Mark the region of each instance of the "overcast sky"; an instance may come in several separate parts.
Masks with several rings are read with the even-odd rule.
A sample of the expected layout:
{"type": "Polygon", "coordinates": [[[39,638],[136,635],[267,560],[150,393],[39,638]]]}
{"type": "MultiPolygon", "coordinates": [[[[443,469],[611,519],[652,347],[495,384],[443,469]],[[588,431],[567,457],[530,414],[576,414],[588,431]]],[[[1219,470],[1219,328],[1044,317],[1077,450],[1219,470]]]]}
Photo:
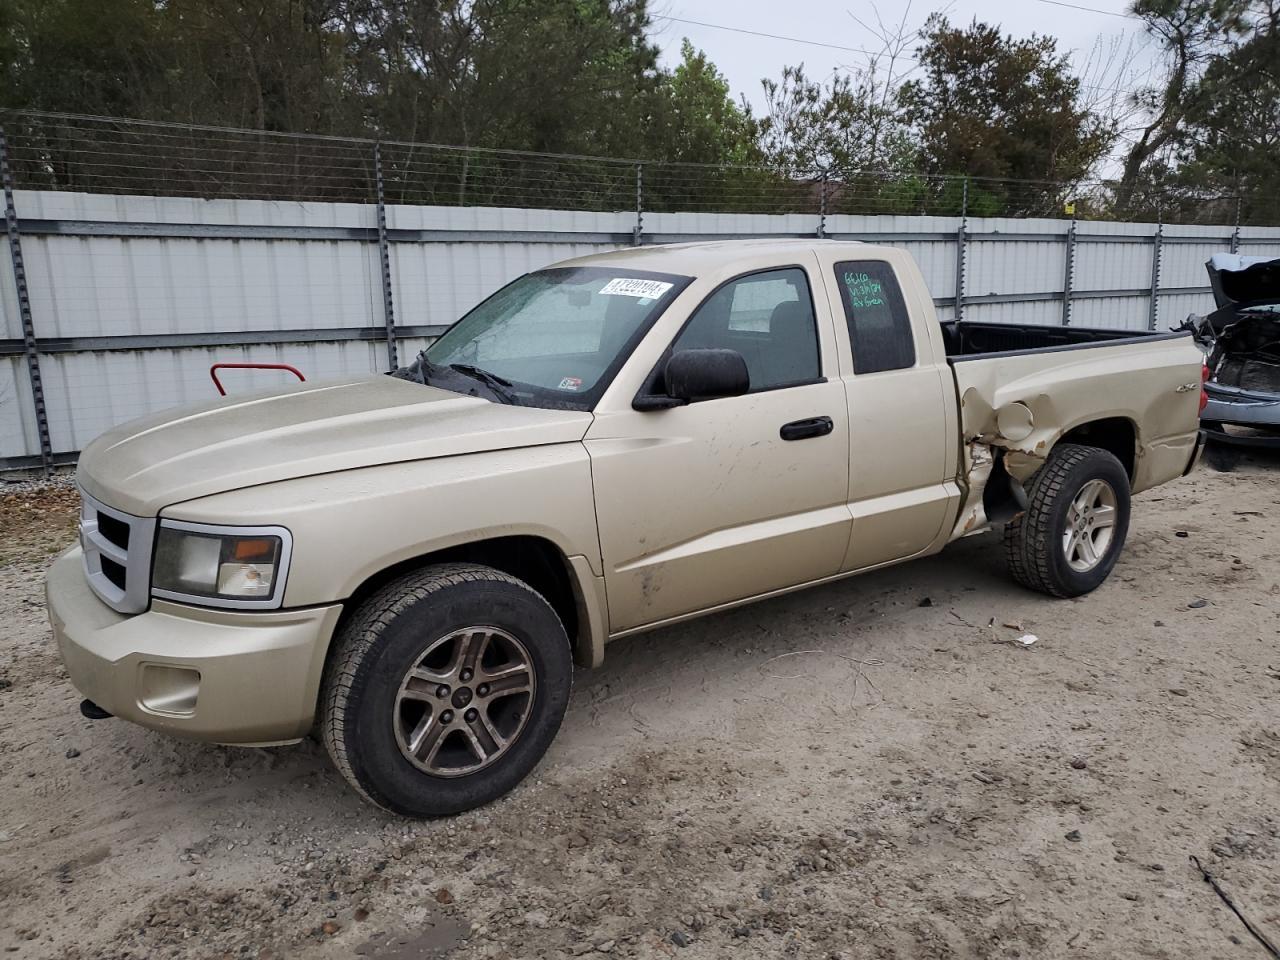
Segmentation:
{"type": "MultiPolygon", "coordinates": [[[[829,78],[834,70],[866,62],[865,55],[784,40],[750,36],[725,30],[662,19],[659,15],[849,47],[879,50],[880,42],[849,15],[874,24],[876,5],[886,21],[901,18],[905,0],[786,0],[653,0],[654,38],[662,48],[664,65],[678,64],[681,41],[685,36],[705,52],[726,76],[736,97],[744,93],[758,112],[763,103],[760,78],[779,76],[783,66],[803,62],[809,75],[815,79],[829,78]]],[[[1035,32],[1056,36],[1061,50],[1070,52],[1080,71],[1087,72],[1090,55],[1099,44],[1107,52],[1114,42],[1138,44],[1125,59],[1129,71],[1113,69],[1102,76],[1099,87],[1132,86],[1150,69],[1151,51],[1145,46],[1140,22],[1124,15],[1130,0],[1072,0],[1080,5],[1111,13],[1081,10],[1038,0],[912,0],[908,26],[916,29],[933,10],[945,9],[953,24],[966,25],[975,18],[1001,26],[1003,32],[1023,37],[1035,32]]]]}

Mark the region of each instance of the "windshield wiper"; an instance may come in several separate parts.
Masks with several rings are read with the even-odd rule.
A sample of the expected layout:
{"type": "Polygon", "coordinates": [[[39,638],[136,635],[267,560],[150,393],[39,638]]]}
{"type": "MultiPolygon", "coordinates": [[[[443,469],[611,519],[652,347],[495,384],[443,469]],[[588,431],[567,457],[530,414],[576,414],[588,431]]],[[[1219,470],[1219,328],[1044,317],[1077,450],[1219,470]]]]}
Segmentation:
{"type": "Polygon", "coordinates": [[[507,403],[513,403],[516,397],[512,382],[498,375],[471,364],[463,363],[448,364],[448,368],[473,378],[482,382],[507,403]]]}

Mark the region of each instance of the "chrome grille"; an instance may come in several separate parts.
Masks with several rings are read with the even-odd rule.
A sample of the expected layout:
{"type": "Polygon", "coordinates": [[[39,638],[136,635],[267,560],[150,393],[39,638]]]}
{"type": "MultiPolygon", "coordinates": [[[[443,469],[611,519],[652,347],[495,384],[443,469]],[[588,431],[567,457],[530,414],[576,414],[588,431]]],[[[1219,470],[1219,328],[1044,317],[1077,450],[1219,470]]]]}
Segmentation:
{"type": "Polygon", "coordinates": [[[156,519],[135,517],[104,505],[81,490],[81,511],[79,529],[86,576],[92,589],[109,606],[121,613],[140,613],[148,606],[151,558],[156,524],[156,519]]]}

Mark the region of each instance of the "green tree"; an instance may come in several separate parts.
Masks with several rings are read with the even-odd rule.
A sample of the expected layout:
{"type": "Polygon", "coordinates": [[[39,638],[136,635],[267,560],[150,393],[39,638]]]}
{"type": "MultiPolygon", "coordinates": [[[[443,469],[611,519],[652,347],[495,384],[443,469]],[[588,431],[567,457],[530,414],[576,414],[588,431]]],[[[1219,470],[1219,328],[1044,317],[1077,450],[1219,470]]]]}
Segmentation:
{"type": "Polygon", "coordinates": [[[919,136],[921,167],[930,174],[966,174],[984,181],[975,183],[970,195],[982,213],[1047,213],[1057,208],[1058,190],[1046,181],[1077,181],[1087,175],[1112,144],[1116,132],[1108,122],[1091,114],[1081,102],[1079,80],[1072,73],[1066,56],[1058,52],[1053,38],[1036,36],[1024,40],[1001,35],[997,28],[975,21],[966,29],[953,28],[944,16],[934,15],[926,24],[918,54],[923,76],[903,84],[899,96],[904,116],[919,136]]]}
{"type": "MultiPolygon", "coordinates": [[[[702,54],[692,54],[671,75],[659,68],[645,0],[0,0],[0,106],[238,127],[252,130],[366,136],[391,141],[539,152],[644,157],[723,163],[743,158],[750,147],[749,119],[728,99],[723,80],[702,54]]],[[[365,196],[370,188],[368,148],[291,142],[269,136],[231,147],[215,134],[154,134],[144,146],[136,127],[108,153],[116,132],[101,126],[99,135],[52,121],[26,137],[47,141],[24,157],[31,174],[50,186],[149,188],[148,175],[203,195],[365,196]],[[83,163],[86,149],[104,152],[91,167],[83,163]]],[[[556,202],[594,206],[629,206],[635,201],[633,167],[389,144],[383,155],[392,197],[421,202],[556,202]]]]}
{"type": "Polygon", "coordinates": [[[918,206],[921,183],[912,171],[916,164],[916,148],[897,108],[897,90],[874,61],[868,69],[836,76],[825,86],[807,77],[803,65],[784,68],[780,80],[763,80],[767,110],[758,125],[761,152],[771,165],[790,177],[814,180],[813,193],[824,189],[829,212],[882,213],[910,212],[918,206]]]}
{"type": "Polygon", "coordinates": [[[640,112],[658,84],[658,49],[645,38],[649,20],[643,0],[485,0],[475,4],[472,17],[478,38],[473,65],[474,89],[473,125],[480,124],[485,131],[480,138],[460,141],[530,149],[635,156],[644,142],[640,112]]]}
{"type": "Polygon", "coordinates": [[[168,0],[157,8],[162,55],[167,59],[166,82],[153,92],[154,102],[143,116],[250,128],[256,130],[338,133],[358,122],[358,115],[345,100],[346,55],[332,19],[321,0],[168,0]]]}
{"type": "Polygon", "coordinates": [[[728,83],[702,51],[696,50],[687,39],[683,42],[681,63],[672,71],[663,71],[645,117],[645,137],[639,156],[661,164],[648,163],[644,183],[646,206],[650,209],[687,209],[748,210],[768,209],[778,177],[753,165],[760,162],[755,123],[749,109],[732,101],[728,83]]]}
{"type": "Polygon", "coordinates": [[[353,119],[342,110],[345,65],[339,36],[318,0],[263,0],[253,4],[235,0],[102,0],[9,0],[0,21],[0,67],[4,77],[2,105],[97,115],[241,126],[259,130],[332,131],[353,119]]]}
{"type": "Polygon", "coordinates": [[[1133,0],[1132,13],[1143,21],[1147,34],[1155,40],[1165,57],[1165,75],[1159,87],[1140,91],[1135,95],[1136,105],[1144,111],[1145,119],[1126,152],[1115,200],[1116,207],[1122,212],[1133,213],[1142,180],[1149,186],[1159,180],[1158,172],[1169,169],[1168,159],[1161,155],[1175,145],[1184,124],[1193,89],[1207,64],[1220,56],[1245,27],[1245,14],[1251,0],[1133,0]]]}
{"type": "Polygon", "coordinates": [[[644,0],[121,0],[5,0],[0,6],[0,105],[297,132],[370,134],[387,138],[546,151],[637,154],[644,145],[648,119],[661,78],[644,0]]]}
{"type": "Polygon", "coordinates": [[[168,57],[153,0],[102,0],[93,4],[77,0],[3,0],[0,11],[0,106],[114,115],[137,115],[140,104],[151,101],[155,90],[164,87],[168,57]]]}
{"type": "Polygon", "coordinates": [[[696,50],[686,38],[681,46],[682,60],[673,72],[661,76],[654,98],[642,155],[649,159],[708,164],[745,164],[761,159],[755,144],[755,124],[751,115],[732,99],[728,82],[701,50],[696,50]]]}
{"type": "MultiPolygon", "coordinates": [[[[1280,8],[1275,5],[1250,23],[1251,36],[1223,56],[1215,57],[1189,91],[1184,109],[1184,120],[1176,138],[1178,168],[1172,180],[1185,191],[1224,198],[1217,206],[1234,206],[1234,197],[1240,197],[1244,217],[1272,222],[1280,205],[1280,8]]],[[[1219,222],[1234,216],[1234,209],[1215,210],[1219,222]]]]}
{"type": "Polygon", "coordinates": [[[368,123],[385,136],[408,140],[542,151],[634,154],[642,138],[635,111],[647,102],[658,82],[657,49],[645,39],[649,23],[645,0],[337,0],[336,14],[356,79],[348,95],[359,98],[368,123]]]}
{"type": "Polygon", "coordinates": [[[874,69],[837,75],[825,86],[807,77],[803,65],[784,68],[780,81],[763,80],[767,111],[758,124],[762,152],[771,163],[795,175],[811,175],[821,170],[839,178],[859,171],[907,169],[916,162],[910,138],[897,113],[896,93],[874,69]]]}

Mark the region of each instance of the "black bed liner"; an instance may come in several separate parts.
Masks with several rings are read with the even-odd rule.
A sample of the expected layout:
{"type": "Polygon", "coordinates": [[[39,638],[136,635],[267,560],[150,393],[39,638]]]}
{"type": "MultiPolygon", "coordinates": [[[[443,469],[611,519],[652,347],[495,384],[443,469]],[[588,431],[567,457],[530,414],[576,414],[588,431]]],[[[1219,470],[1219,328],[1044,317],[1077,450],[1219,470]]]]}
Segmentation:
{"type": "Polygon", "coordinates": [[[1044,353],[1185,337],[1190,335],[1188,331],[1156,332],[1098,328],[946,321],[941,323],[948,361],[953,363],[985,358],[1044,353]]]}

